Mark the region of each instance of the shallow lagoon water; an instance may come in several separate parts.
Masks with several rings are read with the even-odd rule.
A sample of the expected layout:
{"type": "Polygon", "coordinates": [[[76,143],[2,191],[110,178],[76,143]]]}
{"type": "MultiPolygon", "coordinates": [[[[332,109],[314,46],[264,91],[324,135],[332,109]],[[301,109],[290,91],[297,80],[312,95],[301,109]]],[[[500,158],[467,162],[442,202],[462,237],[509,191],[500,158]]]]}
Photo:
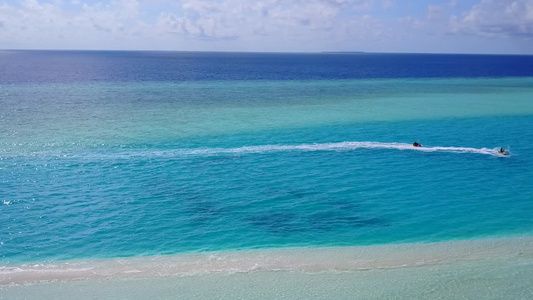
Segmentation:
{"type": "Polygon", "coordinates": [[[501,79],[444,79],[353,81],[214,83],[141,84],[95,85],[64,84],[60,87],[49,84],[4,87],[9,96],[4,120],[1,165],[2,224],[8,224],[1,237],[4,263],[31,261],[166,254],[188,252],[304,246],[342,246],[442,240],[523,234],[531,231],[532,146],[532,125],[531,78],[501,79]],[[197,94],[204,85],[208,91],[190,103],[172,97],[178,90],[190,88],[197,94]],[[313,85],[326,91],[296,97],[313,85]],[[510,148],[511,156],[501,156],[495,151],[500,147],[510,148]],[[249,102],[237,97],[263,90],[249,102]],[[412,148],[411,141],[420,141],[425,147],[412,148]],[[379,96],[379,86],[387,86],[385,96],[379,96]],[[450,95],[449,85],[463,90],[450,95]],[[364,95],[350,97],[361,89],[364,95]]]}

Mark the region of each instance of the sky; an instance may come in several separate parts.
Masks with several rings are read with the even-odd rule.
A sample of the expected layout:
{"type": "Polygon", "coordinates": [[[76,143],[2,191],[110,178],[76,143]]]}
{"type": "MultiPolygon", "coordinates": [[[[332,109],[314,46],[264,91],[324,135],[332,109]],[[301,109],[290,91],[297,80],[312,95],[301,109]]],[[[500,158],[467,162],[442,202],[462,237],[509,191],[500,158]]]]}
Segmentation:
{"type": "Polygon", "coordinates": [[[368,52],[447,53],[524,54],[533,54],[533,0],[305,0],[69,0],[0,0],[0,49],[47,49],[213,51],[276,52],[360,51],[368,52]]]}

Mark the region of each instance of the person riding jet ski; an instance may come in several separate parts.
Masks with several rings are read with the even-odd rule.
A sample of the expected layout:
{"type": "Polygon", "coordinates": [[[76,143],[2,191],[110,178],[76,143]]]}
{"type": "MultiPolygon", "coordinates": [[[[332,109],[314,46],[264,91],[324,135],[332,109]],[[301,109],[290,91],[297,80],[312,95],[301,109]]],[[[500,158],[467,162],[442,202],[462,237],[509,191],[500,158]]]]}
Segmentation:
{"type": "Polygon", "coordinates": [[[422,145],[416,142],[414,142],[413,145],[415,147],[421,147],[422,145]]]}

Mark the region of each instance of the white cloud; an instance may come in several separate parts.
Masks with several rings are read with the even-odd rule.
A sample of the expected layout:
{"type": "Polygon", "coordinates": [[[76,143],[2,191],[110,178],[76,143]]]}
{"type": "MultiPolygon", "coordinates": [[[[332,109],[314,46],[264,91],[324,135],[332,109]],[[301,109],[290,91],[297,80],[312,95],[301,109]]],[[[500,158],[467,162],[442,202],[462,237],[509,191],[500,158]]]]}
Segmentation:
{"type": "Polygon", "coordinates": [[[393,8],[394,6],[394,0],[384,0],[381,5],[382,9],[387,10],[389,10],[393,8]]]}
{"type": "Polygon", "coordinates": [[[372,0],[356,0],[352,1],[348,1],[351,2],[351,7],[357,11],[371,11],[374,7],[374,1],[372,0]]]}
{"type": "Polygon", "coordinates": [[[444,17],[444,11],[440,6],[430,5],[429,5],[427,9],[427,19],[431,21],[438,21],[443,19],[444,17]]]}
{"type": "Polygon", "coordinates": [[[510,37],[533,38],[533,1],[529,0],[516,0],[512,1],[500,0],[484,0],[474,6],[460,17],[455,16],[451,18],[451,32],[458,34],[464,33],[490,37],[510,37]]]}
{"type": "Polygon", "coordinates": [[[411,16],[406,16],[408,17],[403,17],[397,20],[401,27],[407,27],[410,29],[418,30],[424,28],[425,24],[425,22],[419,19],[415,18],[411,16]]]}
{"type": "Polygon", "coordinates": [[[372,17],[369,15],[365,15],[360,18],[354,19],[345,25],[345,32],[347,37],[351,39],[363,41],[368,40],[380,40],[387,37],[390,37],[392,34],[389,28],[382,23],[377,19],[372,17]]]}
{"type": "Polygon", "coordinates": [[[457,0],[451,0],[448,5],[449,5],[449,7],[453,8],[457,6],[458,2],[457,0]]]}
{"type": "Polygon", "coordinates": [[[166,32],[205,38],[237,38],[256,35],[263,36],[277,35],[284,37],[298,36],[311,38],[321,34],[326,34],[345,20],[338,18],[343,9],[352,11],[369,9],[373,4],[373,0],[267,0],[261,1],[233,0],[217,1],[195,0],[183,0],[179,13],[167,12],[161,13],[157,22],[162,32],[166,32]]]}
{"type": "MultiPolygon", "coordinates": [[[[386,30],[377,19],[359,15],[372,10],[376,0],[262,0],[258,1],[240,0],[183,0],[179,1],[159,0],[119,0],[92,2],[73,0],[62,1],[58,0],[25,0],[22,6],[0,5],[0,44],[0,48],[8,47],[23,48],[33,45],[40,45],[45,48],[53,47],[78,48],[110,48],[114,49],[136,44],[136,48],[143,48],[142,44],[157,45],[166,44],[165,48],[182,48],[192,44],[196,41],[222,41],[239,40],[254,43],[269,36],[270,43],[277,43],[280,50],[296,50],[297,44],[301,45],[300,50],[313,47],[308,43],[324,46],[327,39],[334,39],[334,42],[382,36],[386,30]],[[160,11],[146,11],[155,7],[160,11]]],[[[385,0],[379,3],[391,8],[392,0],[385,0]]]]}
{"type": "Polygon", "coordinates": [[[99,2],[94,4],[81,3],[77,1],[70,2],[77,5],[81,8],[75,12],[64,9],[62,1],[42,2],[35,0],[25,0],[20,7],[10,6],[6,4],[0,6],[0,21],[4,25],[0,35],[1,48],[6,45],[17,48],[21,47],[35,48],[30,45],[40,45],[45,48],[66,47],[75,49],[77,44],[83,47],[95,43],[101,44],[107,40],[111,41],[115,39],[126,40],[136,33],[144,24],[138,20],[140,8],[137,0],[116,0],[103,4],[99,2]]]}
{"type": "Polygon", "coordinates": [[[124,49],[206,50],[243,51],[302,51],[341,50],[390,51],[412,47],[416,51],[416,45],[430,37],[445,40],[455,37],[492,36],[495,44],[503,36],[522,40],[533,35],[533,0],[484,0],[458,17],[450,17],[451,12],[465,5],[457,0],[435,0],[420,15],[420,9],[413,4],[401,6],[396,0],[157,0],[25,0],[20,2],[0,0],[0,48],[124,49]]]}

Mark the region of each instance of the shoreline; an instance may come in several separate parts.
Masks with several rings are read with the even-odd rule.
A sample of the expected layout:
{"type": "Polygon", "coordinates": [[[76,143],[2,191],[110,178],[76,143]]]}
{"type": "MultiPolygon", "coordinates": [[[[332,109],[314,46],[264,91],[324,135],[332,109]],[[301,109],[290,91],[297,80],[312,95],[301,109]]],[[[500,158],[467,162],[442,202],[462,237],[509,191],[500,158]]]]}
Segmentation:
{"type": "Polygon", "coordinates": [[[285,271],[309,274],[330,274],[350,272],[401,269],[419,267],[440,266],[449,264],[512,259],[522,259],[531,260],[533,256],[533,236],[508,237],[450,241],[430,243],[394,244],[366,246],[315,248],[287,248],[182,254],[163,256],[81,260],[54,262],[30,263],[0,266],[0,287],[21,286],[38,283],[90,280],[102,280],[143,278],[186,277],[206,275],[266,273],[285,271]]]}

